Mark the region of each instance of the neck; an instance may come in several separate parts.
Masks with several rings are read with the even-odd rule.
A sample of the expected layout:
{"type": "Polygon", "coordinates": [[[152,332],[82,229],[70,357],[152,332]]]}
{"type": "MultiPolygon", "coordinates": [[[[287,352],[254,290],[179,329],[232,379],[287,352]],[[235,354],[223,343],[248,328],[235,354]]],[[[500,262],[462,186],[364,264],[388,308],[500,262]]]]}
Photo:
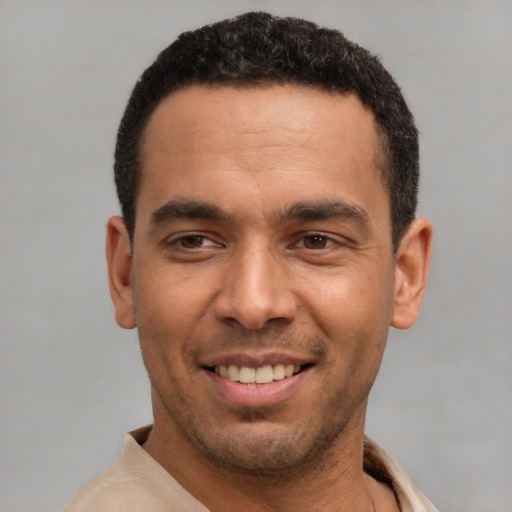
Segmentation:
{"type": "Polygon", "coordinates": [[[243,473],[219,465],[186,439],[167,422],[158,422],[158,414],[155,414],[155,426],[143,448],[156,460],[186,489],[212,512],[237,512],[241,509],[247,512],[289,512],[299,510],[330,512],[374,512],[372,489],[368,484],[368,478],[363,472],[363,434],[366,403],[362,410],[357,412],[332,445],[318,458],[305,464],[301,467],[282,473],[268,475],[243,473]]]}

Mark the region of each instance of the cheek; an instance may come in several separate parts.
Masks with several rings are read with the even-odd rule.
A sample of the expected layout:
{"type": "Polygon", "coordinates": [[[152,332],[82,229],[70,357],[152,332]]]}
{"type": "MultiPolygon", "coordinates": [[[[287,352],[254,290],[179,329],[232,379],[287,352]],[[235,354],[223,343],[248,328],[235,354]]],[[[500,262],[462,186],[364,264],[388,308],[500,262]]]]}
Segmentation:
{"type": "Polygon", "coordinates": [[[392,273],[381,268],[371,270],[358,268],[344,268],[338,272],[330,274],[318,272],[302,276],[303,285],[299,289],[298,294],[314,313],[320,321],[336,326],[351,325],[355,327],[356,325],[369,326],[376,323],[380,319],[388,326],[392,311],[394,283],[392,273]]]}
{"type": "Polygon", "coordinates": [[[344,367],[341,374],[353,377],[364,368],[370,375],[377,372],[385,346],[392,312],[393,296],[393,281],[389,272],[382,272],[382,268],[373,272],[351,272],[347,269],[338,276],[332,276],[328,279],[318,279],[311,281],[303,290],[307,313],[329,340],[333,356],[332,365],[344,367]]]}
{"type": "Polygon", "coordinates": [[[134,304],[138,327],[154,332],[163,331],[169,331],[175,336],[179,336],[182,331],[186,333],[204,313],[209,301],[208,296],[208,286],[207,282],[190,275],[181,275],[173,269],[157,269],[153,266],[150,272],[140,272],[134,282],[134,304]]]}
{"type": "Polygon", "coordinates": [[[169,387],[169,382],[178,382],[186,373],[185,367],[187,363],[185,359],[186,340],[190,337],[190,331],[194,323],[191,319],[190,304],[164,280],[144,281],[140,279],[134,288],[134,305],[140,346],[143,360],[152,383],[160,390],[167,390],[175,388],[175,383],[169,387]]]}

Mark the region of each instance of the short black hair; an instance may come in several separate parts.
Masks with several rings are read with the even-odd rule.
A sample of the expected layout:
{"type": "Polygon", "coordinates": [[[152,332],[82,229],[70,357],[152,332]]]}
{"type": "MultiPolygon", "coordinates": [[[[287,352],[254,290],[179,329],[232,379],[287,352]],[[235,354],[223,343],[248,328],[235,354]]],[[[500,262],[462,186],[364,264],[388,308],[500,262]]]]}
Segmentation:
{"type": "Polygon", "coordinates": [[[234,18],[224,20],[180,35],[175,42],[161,52],[155,61],[142,75],[134,87],[119,127],[114,162],[115,181],[123,217],[132,241],[134,236],[137,194],[142,169],[141,148],[144,131],[149,119],[161,101],[174,91],[193,84],[249,86],[264,84],[300,84],[342,93],[355,93],[363,104],[373,113],[381,141],[381,170],[390,201],[393,245],[395,249],[415,216],[419,175],[419,157],[418,134],[413,117],[397,84],[378,58],[362,47],[350,41],[339,31],[321,27],[311,22],[297,18],[275,16],[262,12],[250,12],[234,18]]]}

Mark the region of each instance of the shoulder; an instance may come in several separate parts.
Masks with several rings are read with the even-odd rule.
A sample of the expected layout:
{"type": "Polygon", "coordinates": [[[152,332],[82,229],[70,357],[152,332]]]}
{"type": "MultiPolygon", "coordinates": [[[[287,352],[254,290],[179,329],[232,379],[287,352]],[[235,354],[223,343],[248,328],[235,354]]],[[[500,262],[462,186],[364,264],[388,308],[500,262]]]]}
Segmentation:
{"type": "Polygon", "coordinates": [[[169,512],[169,506],[175,512],[207,512],[206,508],[189,493],[160,465],[141,446],[149,433],[151,425],[131,432],[126,436],[122,452],[118,462],[94,478],[79,491],[65,507],[61,512],[169,512]]]}
{"type": "Polygon", "coordinates": [[[364,450],[364,471],[378,481],[384,484],[393,490],[402,512],[437,512],[437,509],[430,502],[412,483],[404,471],[390,455],[380,446],[377,443],[366,436],[364,450]]]}
{"type": "Polygon", "coordinates": [[[129,512],[139,512],[143,510],[158,510],[155,501],[155,494],[151,492],[151,482],[159,477],[159,469],[157,463],[151,460],[139,445],[139,441],[143,441],[147,436],[150,430],[150,425],[137,430],[126,435],[122,452],[119,460],[113,465],[98,475],[81,488],[78,492],[64,508],[61,512],[114,512],[118,511],[129,512]],[[157,466],[156,470],[152,465],[157,466]]]}
{"type": "Polygon", "coordinates": [[[112,511],[139,512],[142,510],[151,510],[152,501],[145,491],[136,475],[129,475],[124,472],[118,463],[112,466],[94,478],[81,489],[64,508],[61,512],[114,512],[112,511]]]}

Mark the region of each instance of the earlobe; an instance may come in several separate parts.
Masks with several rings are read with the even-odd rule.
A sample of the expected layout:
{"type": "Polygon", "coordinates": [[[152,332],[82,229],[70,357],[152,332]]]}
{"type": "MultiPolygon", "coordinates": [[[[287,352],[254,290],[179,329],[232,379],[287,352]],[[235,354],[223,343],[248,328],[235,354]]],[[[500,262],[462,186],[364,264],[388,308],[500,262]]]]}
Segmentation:
{"type": "Polygon", "coordinates": [[[419,218],[414,220],[401,241],[397,251],[395,273],[394,306],[391,323],[394,328],[406,329],[414,325],[418,317],[420,308],[424,295],[428,278],[432,249],[433,229],[429,219],[419,218]]]}
{"type": "Polygon", "coordinates": [[[133,303],[133,294],[131,276],[132,264],[132,260],[130,240],[124,221],[121,217],[116,216],[109,219],[107,225],[106,248],[106,253],[110,293],[115,309],[115,317],[117,322],[122,328],[129,329],[136,327],[136,324],[133,303]]]}

